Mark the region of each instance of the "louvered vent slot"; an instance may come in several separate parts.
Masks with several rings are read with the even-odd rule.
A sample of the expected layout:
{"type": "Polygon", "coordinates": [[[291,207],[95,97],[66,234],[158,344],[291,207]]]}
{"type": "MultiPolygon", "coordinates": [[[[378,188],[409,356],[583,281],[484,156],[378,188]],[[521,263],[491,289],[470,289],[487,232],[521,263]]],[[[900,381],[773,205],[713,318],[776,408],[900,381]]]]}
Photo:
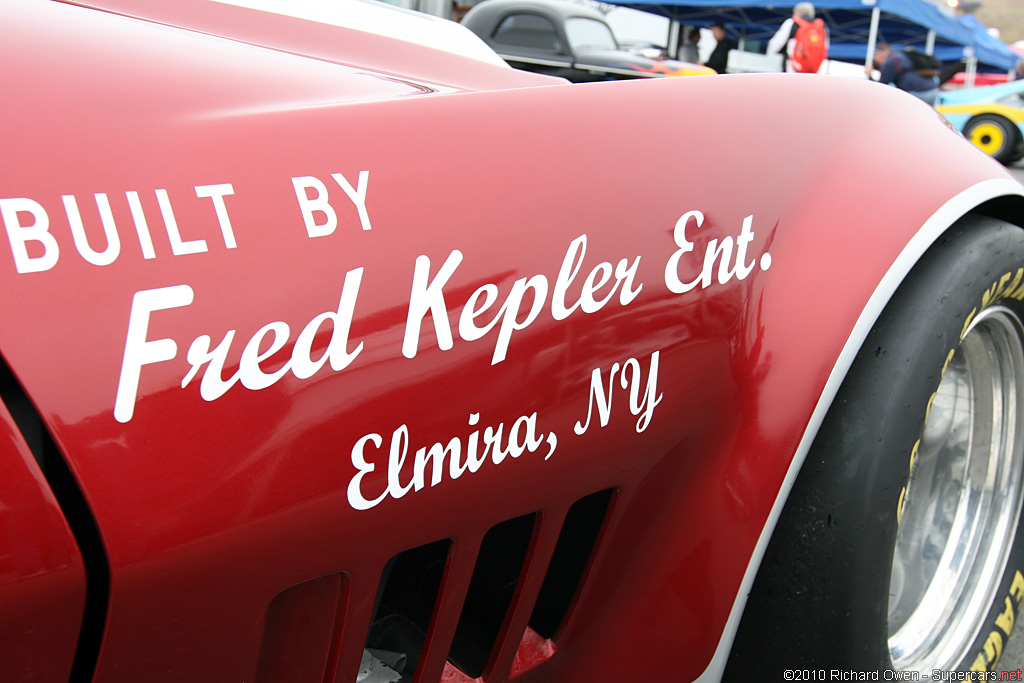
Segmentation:
{"type": "Polygon", "coordinates": [[[298,584],[275,597],[268,608],[255,683],[321,683],[328,678],[333,679],[337,656],[335,647],[341,632],[349,582],[344,574],[333,574],[298,584]]]}
{"type": "Polygon", "coordinates": [[[499,524],[489,530],[483,539],[466,598],[449,655],[449,661],[471,677],[480,677],[485,669],[513,598],[536,522],[536,514],[529,514],[499,524]]]}
{"type": "Polygon", "coordinates": [[[391,559],[383,571],[375,609],[367,639],[364,666],[365,671],[382,670],[386,667],[400,674],[404,683],[413,679],[432,616],[446,565],[451,544],[449,538],[402,552],[391,559]]]}
{"type": "Polygon", "coordinates": [[[605,490],[588,496],[578,501],[570,508],[562,528],[550,565],[529,623],[530,627],[546,639],[554,639],[562,624],[579,590],[582,579],[591,559],[600,532],[606,518],[612,495],[612,490],[605,490]]]}

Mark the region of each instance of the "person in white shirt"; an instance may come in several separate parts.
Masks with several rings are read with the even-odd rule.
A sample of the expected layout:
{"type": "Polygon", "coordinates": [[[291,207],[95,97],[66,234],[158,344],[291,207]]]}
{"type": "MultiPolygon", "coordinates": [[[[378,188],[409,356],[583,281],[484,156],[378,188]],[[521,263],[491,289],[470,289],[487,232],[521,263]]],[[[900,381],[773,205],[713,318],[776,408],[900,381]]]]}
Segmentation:
{"type": "Polygon", "coordinates": [[[792,17],[784,21],[778,30],[768,42],[767,55],[782,54],[784,61],[783,70],[790,73],[794,72],[791,62],[795,41],[795,37],[798,26],[795,20],[796,16],[808,22],[814,21],[816,12],[814,5],[810,2],[801,2],[794,6],[792,17]]]}
{"type": "Polygon", "coordinates": [[[701,38],[701,33],[700,28],[696,26],[691,26],[685,41],[681,41],[678,51],[677,58],[679,61],[691,63],[698,63],[700,58],[698,45],[701,38]]]}

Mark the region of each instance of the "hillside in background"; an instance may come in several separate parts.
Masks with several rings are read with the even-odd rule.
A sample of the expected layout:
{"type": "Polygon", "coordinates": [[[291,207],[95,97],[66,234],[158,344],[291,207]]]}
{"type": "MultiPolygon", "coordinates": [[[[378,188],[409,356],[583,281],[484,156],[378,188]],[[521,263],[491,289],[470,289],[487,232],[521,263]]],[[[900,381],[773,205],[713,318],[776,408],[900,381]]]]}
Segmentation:
{"type": "Polygon", "coordinates": [[[974,15],[986,26],[992,28],[998,28],[1000,32],[1000,38],[1007,43],[1024,40],[1024,2],[1020,0],[981,0],[982,6],[974,15]]]}

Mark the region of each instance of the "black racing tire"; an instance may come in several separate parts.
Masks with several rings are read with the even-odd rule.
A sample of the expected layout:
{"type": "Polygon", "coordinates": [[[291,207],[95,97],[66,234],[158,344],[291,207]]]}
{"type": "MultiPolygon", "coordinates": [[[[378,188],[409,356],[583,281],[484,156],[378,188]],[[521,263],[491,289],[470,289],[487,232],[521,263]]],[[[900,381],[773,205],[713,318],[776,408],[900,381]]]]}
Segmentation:
{"type": "Polygon", "coordinates": [[[1024,597],[1024,534],[1021,511],[1024,486],[1024,329],[1024,230],[990,218],[968,217],[949,230],[929,249],[896,292],[867,337],[822,424],[783,509],[748,598],[726,670],[726,680],[783,680],[784,672],[916,670],[929,673],[934,669],[994,669],[1024,597]],[[962,503],[986,496],[991,507],[977,527],[992,533],[960,540],[977,553],[974,563],[961,564],[962,594],[974,596],[975,602],[953,600],[956,591],[935,588],[925,598],[926,571],[943,550],[952,501],[962,503]],[[912,628],[898,629],[902,616],[890,614],[890,592],[894,609],[923,603],[922,618],[934,609],[937,634],[958,634],[945,649],[912,628]],[[987,494],[957,493],[956,478],[967,473],[976,481],[991,477],[994,482],[987,494]],[[1000,409],[986,403],[986,372],[999,377],[1000,409]],[[998,416],[1002,423],[990,432],[1004,437],[997,445],[981,447],[984,428],[998,416]],[[975,448],[960,452],[965,433],[970,433],[975,448]],[[893,654],[891,634],[909,648],[893,654]],[[998,352],[985,361],[989,342],[998,352]],[[956,460],[957,454],[968,458],[970,467],[956,460]]]}
{"type": "Polygon", "coordinates": [[[983,114],[975,117],[968,122],[964,129],[964,136],[988,155],[1005,164],[1012,163],[1014,155],[1020,143],[1020,133],[1016,125],[1005,117],[993,114],[983,114]]]}
{"type": "Polygon", "coordinates": [[[1024,157],[1024,139],[1019,139],[1013,152],[1004,163],[1008,165],[1015,163],[1024,157]]]}

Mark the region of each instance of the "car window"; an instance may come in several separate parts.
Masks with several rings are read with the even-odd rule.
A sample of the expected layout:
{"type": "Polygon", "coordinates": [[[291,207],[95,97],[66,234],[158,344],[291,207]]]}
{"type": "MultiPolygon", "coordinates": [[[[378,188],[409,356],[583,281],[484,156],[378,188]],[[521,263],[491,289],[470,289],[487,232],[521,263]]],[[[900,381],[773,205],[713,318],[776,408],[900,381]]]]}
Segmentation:
{"type": "Polygon", "coordinates": [[[575,50],[583,48],[617,50],[618,46],[613,34],[608,25],[595,19],[580,17],[574,17],[566,20],[565,25],[567,36],[571,46],[575,50]]]}
{"type": "Polygon", "coordinates": [[[997,103],[1016,108],[1024,109],[1024,96],[1020,93],[1014,93],[999,99],[997,103]]]}
{"type": "Polygon", "coordinates": [[[555,27],[549,20],[536,14],[526,13],[516,13],[508,16],[500,23],[493,35],[493,41],[498,44],[522,47],[556,53],[562,51],[562,44],[558,37],[555,27]]]}

